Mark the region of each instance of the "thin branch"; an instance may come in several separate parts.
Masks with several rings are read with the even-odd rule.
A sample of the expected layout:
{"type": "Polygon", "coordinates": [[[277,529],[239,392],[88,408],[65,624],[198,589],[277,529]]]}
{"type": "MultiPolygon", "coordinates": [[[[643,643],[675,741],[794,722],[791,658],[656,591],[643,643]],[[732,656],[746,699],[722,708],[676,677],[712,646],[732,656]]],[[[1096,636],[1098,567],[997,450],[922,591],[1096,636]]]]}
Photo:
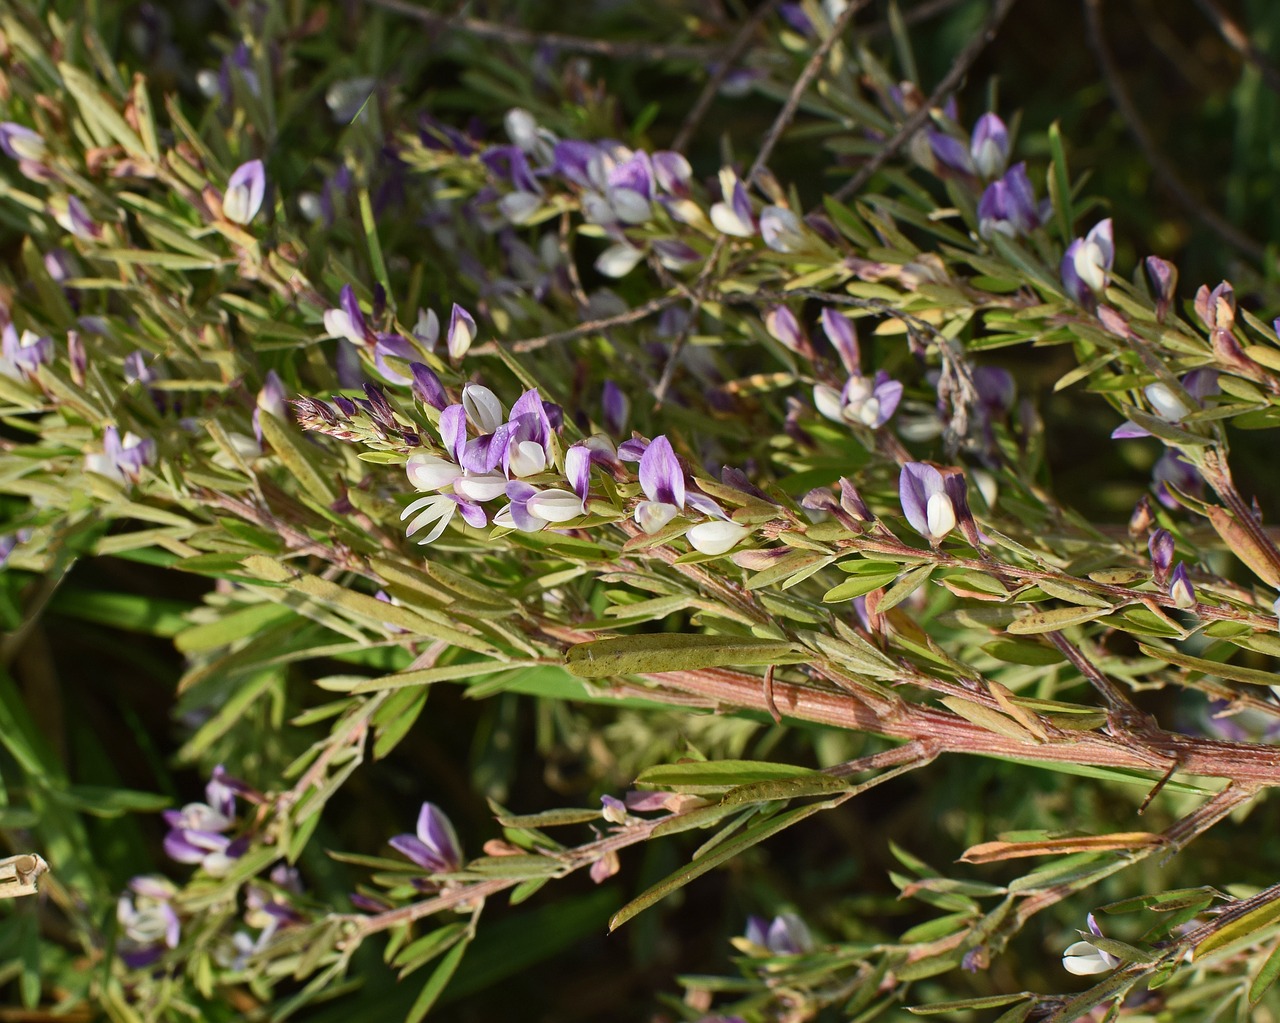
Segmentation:
{"type": "Polygon", "coordinates": [[[1101,18],[1101,0],[1083,0],[1088,39],[1113,102],[1156,177],[1179,205],[1225,241],[1255,261],[1262,261],[1265,256],[1265,248],[1200,202],[1183,182],[1172,165],[1159,150],[1144,124],[1123,82],[1107,44],[1101,18]]]}
{"type": "Polygon", "coordinates": [[[856,15],[868,4],[870,0],[853,0],[834,22],[831,32],[824,38],[803,69],[793,86],[785,102],[766,135],[759,152],[743,183],[749,188],[759,174],[766,166],[772,151],[793,119],[805,92],[822,69],[831,50],[844,33],[856,15]]]}
{"type": "Polygon", "coordinates": [[[564,52],[590,54],[611,58],[625,58],[658,61],[672,59],[703,61],[714,59],[716,51],[712,47],[672,43],[612,41],[575,36],[561,33],[537,31],[471,17],[449,15],[427,10],[408,0],[366,0],[370,5],[408,17],[440,31],[461,33],[479,38],[496,40],[515,45],[547,47],[564,52]]]}
{"type": "Polygon", "coordinates": [[[1225,12],[1212,0],[1192,0],[1195,4],[1213,25],[1225,42],[1240,55],[1243,60],[1254,68],[1267,86],[1274,92],[1280,93],[1280,72],[1251,41],[1245,31],[1225,12]]]}
{"type": "Polygon", "coordinates": [[[995,37],[1002,22],[1017,0],[998,0],[982,31],[976,34],[958,56],[950,69],[924,104],[909,116],[898,131],[859,171],[854,177],[834,193],[834,198],[842,202],[859,192],[869,179],[915,135],[931,116],[931,111],[942,103],[946,95],[958,88],[972,65],[995,37]]]}
{"type": "Polygon", "coordinates": [[[610,328],[637,322],[680,302],[682,296],[662,296],[621,314],[581,323],[577,326],[553,333],[507,342],[490,342],[474,347],[470,355],[494,355],[500,346],[511,352],[522,353],[536,350],[557,342],[571,340],[610,328]]]}
{"type": "Polygon", "coordinates": [[[705,84],[698,98],[690,110],[670,146],[675,152],[683,152],[702,121],[725,79],[744,54],[762,22],[774,12],[781,0],[769,0],[754,11],[744,23],[725,53],[717,59],[718,65],[705,84]]]}

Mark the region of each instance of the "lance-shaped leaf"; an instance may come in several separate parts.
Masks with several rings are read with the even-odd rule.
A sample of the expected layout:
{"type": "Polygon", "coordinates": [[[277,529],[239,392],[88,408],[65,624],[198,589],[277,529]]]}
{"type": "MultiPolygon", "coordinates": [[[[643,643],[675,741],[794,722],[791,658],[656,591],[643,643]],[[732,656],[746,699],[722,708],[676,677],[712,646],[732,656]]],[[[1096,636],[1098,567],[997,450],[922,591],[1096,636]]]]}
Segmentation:
{"type": "Polygon", "coordinates": [[[596,678],[630,674],[646,674],[724,666],[761,665],[804,662],[811,656],[785,641],[739,636],[671,633],[624,636],[581,643],[569,649],[566,659],[568,670],[579,677],[596,678]]]}

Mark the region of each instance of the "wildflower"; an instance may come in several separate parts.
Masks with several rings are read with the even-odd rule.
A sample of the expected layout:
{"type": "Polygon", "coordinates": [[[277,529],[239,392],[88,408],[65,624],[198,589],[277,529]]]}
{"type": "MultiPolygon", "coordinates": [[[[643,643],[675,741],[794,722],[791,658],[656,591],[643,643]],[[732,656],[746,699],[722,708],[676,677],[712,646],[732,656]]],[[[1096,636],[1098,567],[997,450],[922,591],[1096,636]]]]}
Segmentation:
{"type": "MultiPolygon", "coordinates": [[[[1104,951],[1086,939],[1074,943],[1065,950],[1063,956],[1063,966],[1070,973],[1082,976],[1094,975],[1110,971],[1119,965],[1120,959],[1104,951]]],[[[1095,938],[1103,935],[1095,922],[1093,914],[1088,914],[1088,930],[1095,938]]]]}
{"type": "Polygon", "coordinates": [[[17,123],[16,122],[0,122],[0,151],[14,160],[37,162],[41,161],[47,153],[47,145],[43,137],[33,130],[17,123]]]}
{"type": "Polygon", "coordinates": [[[431,873],[445,873],[456,871],[462,865],[462,852],[456,832],[446,815],[433,803],[423,802],[417,822],[416,835],[403,834],[391,838],[388,844],[416,864],[431,873]]]}
{"type": "Polygon", "coordinates": [[[1180,505],[1169,488],[1194,497],[1202,493],[1204,485],[1203,478],[1195,467],[1183,459],[1176,451],[1166,450],[1153,468],[1152,474],[1154,491],[1158,500],[1171,510],[1180,505]]]}
{"type": "Polygon", "coordinates": [[[774,306],[767,311],[764,318],[764,325],[770,336],[790,350],[812,360],[814,354],[808,339],[801,328],[794,314],[785,306],[774,306]]]}
{"type": "Polygon", "coordinates": [[[1114,247],[1112,221],[1109,217],[1095,225],[1083,239],[1077,238],[1068,247],[1064,254],[1061,265],[1061,276],[1068,295],[1079,304],[1091,310],[1096,306],[1097,298],[1103,291],[1114,259],[1114,247]]]}
{"type": "Polygon", "coordinates": [[[1157,322],[1163,323],[1171,306],[1177,282],[1178,272],[1174,265],[1156,256],[1147,256],[1144,266],[1155,300],[1155,311],[1157,322]]]}
{"type": "Polygon", "coordinates": [[[323,320],[326,332],[329,336],[344,338],[354,345],[364,345],[371,335],[351,284],[345,284],[340,291],[339,307],[326,310],[323,316],[323,320]]]}
{"type": "Polygon", "coordinates": [[[412,374],[412,389],[416,398],[424,404],[438,410],[443,410],[448,404],[447,396],[442,383],[437,375],[428,367],[422,363],[412,362],[409,367],[412,374]]]}
{"type": "Polygon", "coordinates": [[[1154,531],[1148,542],[1148,546],[1152,561],[1153,575],[1153,580],[1158,587],[1164,587],[1168,583],[1170,571],[1175,550],[1175,542],[1173,536],[1166,530],[1161,528],[1154,531]]]}
{"type": "Polygon", "coordinates": [[[122,894],[117,902],[117,920],[120,925],[123,939],[121,945],[122,958],[129,968],[138,969],[155,962],[165,950],[175,948],[180,941],[180,922],[171,902],[177,890],[171,881],[157,876],[137,876],[129,882],[129,893],[122,894]]]}
{"type": "Polygon", "coordinates": [[[892,416],[900,401],[903,391],[902,383],[890,378],[882,369],[872,379],[856,374],[850,377],[840,392],[821,384],[814,386],[814,404],[823,416],[837,422],[857,423],[874,429],[880,427],[892,416]]]}
{"type": "Polygon", "coordinates": [[[645,533],[653,534],[672,520],[685,505],[686,491],[683,471],[667,438],[660,434],[648,444],[640,458],[638,474],[642,490],[648,500],[638,504],[634,513],[635,521],[645,533]]]}
{"type": "Polygon", "coordinates": [[[484,510],[478,504],[455,494],[440,494],[421,498],[410,503],[401,514],[401,520],[414,516],[406,529],[406,535],[411,536],[425,526],[432,525],[430,531],[418,541],[418,545],[426,545],[439,538],[455,514],[459,513],[468,524],[478,528],[485,526],[488,520],[484,510]]]}
{"type": "Polygon", "coordinates": [[[659,151],[652,154],[650,162],[657,185],[665,192],[672,196],[684,198],[690,196],[690,183],[692,176],[692,168],[688,161],[682,154],[671,151],[659,151]]]}
{"type": "Polygon", "coordinates": [[[455,302],[452,307],[450,322],[446,338],[446,346],[450,358],[456,361],[461,359],[469,349],[476,335],[477,330],[474,317],[455,302]]]}
{"type": "Polygon", "coordinates": [[[989,179],[1001,174],[1007,161],[1010,146],[1007,127],[1000,117],[989,112],[982,115],[976,123],[971,136],[969,151],[975,168],[981,177],[989,179]]]}
{"type": "Polygon", "coordinates": [[[155,443],[127,431],[122,439],[116,427],[108,426],[104,429],[103,442],[103,452],[90,454],[85,457],[85,469],[121,482],[135,482],[140,478],[142,468],[155,460],[155,443]]]}
{"type": "Polygon", "coordinates": [[[934,546],[957,526],[958,512],[954,497],[957,478],[961,494],[964,486],[963,475],[955,473],[944,473],[930,463],[907,463],[902,468],[900,475],[900,500],[906,517],[913,528],[927,538],[934,546]]]}
{"type": "Polygon", "coordinates": [[[855,327],[849,318],[829,307],[825,307],[820,314],[820,321],[825,334],[832,344],[847,372],[852,375],[860,372],[860,351],[855,327]]]}
{"type": "MultiPolygon", "coordinates": [[[[1174,389],[1164,382],[1157,381],[1143,388],[1143,392],[1155,415],[1166,422],[1177,423],[1194,411],[1174,389]]],[[[1182,388],[1200,406],[1204,406],[1204,399],[1219,392],[1218,373],[1211,369],[1199,369],[1187,374],[1181,381],[1182,388]]],[[[1131,439],[1150,436],[1150,432],[1143,427],[1131,421],[1127,421],[1111,433],[1112,439],[1131,439]]]]}
{"type": "Polygon", "coordinates": [[[1189,609],[1195,607],[1197,603],[1194,587],[1188,577],[1185,565],[1180,561],[1174,568],[1169,582],[1169,595],[1175,605],[1182,609],[1189,609]]]}
{"type": "Polygon", "coordinates": [[[601,796],[602,810],[602,816],[607,822],[620,825],[627,823],[628,815],[626,804],[621,800],[609,795],[601,796]]]}
{"type": "Polygon", "coordinates": [[[644,250],[624,240],[606,248],[595,261],[594,268],[602,275],[616,279],[626,276],[637,266],[644,256],[644,250]]]}
{"type": "Polygon", "coordinates": [[[50,337],[39,335],[30,330],[23,330],[20,335],[10,322],[0,335],[0,373],[16,379],[35,376],[38,367],[50,362],[53,357],[53,342],[50,337]]]}
{"type": "Polygon", "coordinates": [[[621,435],[626,427],[630,411],[630,399],[613,380],[605,380],[602,389],[602,401],[603,423],[607,432],[613,436],[621,435]]]}
{"type": "Polygon", "coordinates": [[[264,412],[283,422],[287,420],[284,385],[275,370],[269,370],[266,375],[263,386],[256,396],[256,406],[251,419],[260,449],[263,442],[263,437],[260,422],[260,415],[264,412]]]}
{"type": "Polygon", "coordinates": [[[1019,163],[987,187],[979,201],[977,212],[979,223],[979,236],[988,240],[997,232],[1011,238],[1027,234],[1040,225],[1043,219],[1042,212],[1035,202],[1034,191],[1027,175],[1025,163],[1019,163]]]}
{"type": "Polygon", "coordinates": [[[239,843],[235,843],[224,833],[234,828],[236,815],[235,792],[242,787],[227,776],[222,766],[217,765],[206,788],[206,802],[191,802],[179,810],[164,811],[163,817],[170,830],[163,841],[166,854],[179,863],[200,863],[209,874],[220,877],[229,868],[231,861],[240,854],[239,843]]]}
{"type": "Polygon", "coordinates": [[[723,168],[719,176],[722,200],[710,206],[709,214],[712,224],[723,234],[741,237],[752,237],[755,233],[756,227],[749,197],[743,184],[731,168],[723,168]]]}
{"type": "Polygon", "coordinates": [[[770,205],[761,210],[760,227],[761,235],[767,247],[779,252],[790,253],[799,251],[805,248],[809,240],[802,221],[795,213],[785,207],[770,205]]]}
{"type": "Polygon", "coordinates": [[[765,948],[774,955],[798,955],[812,950],[814,942],[808,928],[800,917],[795,914],[786,913],[777,916],[770,922],[759,916],[753,915],[749,917],[744,937],[751,944],[765,948]]]}
{"type": "Polygon", "coordinates": [[[226,219],[243,226],[249,224],[260,210],[265,194],[266,181],[264,165],[261,160],[255,159],[241,165],[230,175],[227,188],[222,198],[223,213],[226,219]]]}
{"type": "Polygon", "coordinates": [[[87,241],[96,239],[102,235],[102,229],[92,218],[85,204],[77,197],[73,195],[66,198],[65,203],[59,202],[53,206],[53,215],[56,222],[75,237],[87,241]]]}
{"type": "Polygon", "coordinates": [[[749,527],[727,520],[714,520],[693,525],[685,534],[685,538],[693,548],[703,554],[717,556],[728,552],[750,533],[749,527]]]}

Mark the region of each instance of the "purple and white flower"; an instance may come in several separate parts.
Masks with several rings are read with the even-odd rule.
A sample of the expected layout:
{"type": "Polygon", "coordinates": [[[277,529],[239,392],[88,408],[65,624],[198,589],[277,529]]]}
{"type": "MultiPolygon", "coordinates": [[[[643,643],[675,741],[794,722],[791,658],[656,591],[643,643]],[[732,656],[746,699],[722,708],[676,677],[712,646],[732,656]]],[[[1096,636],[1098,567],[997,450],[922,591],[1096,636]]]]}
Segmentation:
{"type": "Polygon", "coordinates": [[[874,429],[880,427],[890,419],[902,398],[903,384],[889,377],[882,369],[872,378],[859,375],[852,375],[839,393],[827,385],[819,384],[814,387],[814,405],[823,416],[834,421],[858,424],[874,429]]]}
{"type": "Polygon", "coordinates": [[[660,434],[649,442],[639,460],[638,474],[641,488],[647,499],[636,506],[634,516],[635,523],[647,534],[655,533],[671,521],[685,507],[686,493],[684,472],[668,439],[660,434]]]}
{"type": "Polygon", "coordinates": [[[930,463],[906,463],[900,473],[899,495],[904,514],[913,528],[935,546],[957,526],[961,514],[960,501],[967,507],[967,500],[964,496],[964,475],[954,471],[943,472],[930,463]]]}
{"type": "Polygon", "coordinates": [[[121,482],[135,482],[139,479],[143,468],[155,460],[155,446],[153,441],[127,431],[122,439],[115,426],[108,426],[104,429],[102,453],[92,453],[85,456],[85,469],[121,482]]]}
{"type": "Polygon", "coordinates": [[[1061,277],[1068,295],[1086,309],[1093,309],[1104,289],[1114,260],[1114,246],[1112,220],[1108,218],[1095,225],[1083,239],[1077,238],[1068,247],[1064,254],[1061,265],[1061,277]]]}
{"type": "Polygon", "coordinates": [[[122,934],[121,951],[123,962],[132,969],[138,969],[153,963],[167,950],[177,947],[181,934],[180,921],[171,902],[177,891],[176,886],[165,878],[154,876],[137,876],[129,882],[129,892],[121,895],[117,902],[117,918],[122,934]]]}
{"type": "Polygon", "coordinates": [[[1044,211],[1036,204],[1033,187],[1027,175],[1025,163],[1020,162],[987,187],[980,198],[977,210],[980,237],[990,240],[997,233],[1012,238],[1028,234],[1043,223],[1044,211]]]}
{"type": "Polygon", "coordinates": [[[723,234],[739,237],[752,237],[756,232],[756,223],[752,210],[750,199],[742,182],[731,168],[725,168],[720,171],[719,178],[722,200],[710,206],[709,215],[713,226],[723,234]]]}
{"type": "Polygon", "coordinates": [[[784,913],[768,921],[761,916],[753,915],[749,917],[744,937],[750,944],[764,948],[774,955],[799,955],[813,950],[814,944],[809,928],[797,914],[784,913]]]}
{"type": "Polygon", "coordinates": [[[249,224],[260,210],[265,196],[266,183],[264,163],[256,158],[241,165],[230,175],[227,188],[222,198],[223,213],[226,219],[243,226],[249,224]]]}
{"type": "Polygon", "coordinates": [[[445,814],[434,803],[424,802],[420,810],[415,835],[403,834],[390,839],[389,845],[431,874],[452,872],[458,870],[462,863],[462,851],[455,829],[445,814]]]}
{"type": "MultiPolygon", "coordinates": [[[[1117,957],[1099,948],[1086,938],[1071,945],[1063,953],[1063,967],[1073,975],[1086,976],[1108,972],[1118,966],[1120,961],[1117,957]]],[[[1095,937],[1102,937],[1102,933],[1098,927],[1092,913],[1088,917],[1089,934],[1095,937]]]]}
{"type": "Polygon", "coordinates": [[[23,330],[20,335],[12,324],[7,322],[0,337],[0,373],[19,380],[35,376],[39,366],[49,363],[53,357],[53,342],[50,337],[39,335],[30,330],[23,330]]]}

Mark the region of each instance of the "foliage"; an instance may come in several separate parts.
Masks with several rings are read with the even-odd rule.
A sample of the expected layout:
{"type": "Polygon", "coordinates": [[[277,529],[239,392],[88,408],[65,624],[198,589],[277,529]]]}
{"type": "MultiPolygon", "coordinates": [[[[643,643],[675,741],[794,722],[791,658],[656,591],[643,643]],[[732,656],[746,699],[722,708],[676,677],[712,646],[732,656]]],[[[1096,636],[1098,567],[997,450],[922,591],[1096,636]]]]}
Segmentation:
{"type": "MultiPolygon", "coordinates": [[[[1280,864],[1270,846],[1280,553],[1261,513],[1275,499],[1267,431],[1280,424],[1280,339],[1257,310],[1277,305],[1270,253],[1205,206],[1136,205],[1122,171],[1151,166],[1161,181],[1198,168],[1154,161],[1094,0],[1083,11],[1110,94],[1142,145],[1110,157],[1081,123],[1098,82],[1066,100],[996,36],[1034,30],[997,4],[763,3],[751,12],[695,2],[528,9],[501,22],[382,0],[365,5],[250,3],[183,16],[113,3],[2,5],[0,483],[7,520],[0,588],[0,828],[18,887],[47,859],[38,898],[13,898],[0,915],[0,978],[27,1009],[117,1020],[488,1017],[520,993],[532,1016],[634,1018],[1053,1020],[1271,1018],[1280,1010],[1280,864]],[[1238,282],[1181,288],[1174,261],[1144,254],[1150,239],[1189,243],[1185,264],[1238,282]],[[979,98],[960,86],[981,58],[1022,88],[979,98]]],[[[1178,139],[1212,139],[1225,105],[1270,118],[1269,63],[1248,47],[1239,82],[1186,113],[1178,139]]],[[[1250,223],[1258,145],[1241,135],[1225,189],[1236,222],[1250,223]]]]}

